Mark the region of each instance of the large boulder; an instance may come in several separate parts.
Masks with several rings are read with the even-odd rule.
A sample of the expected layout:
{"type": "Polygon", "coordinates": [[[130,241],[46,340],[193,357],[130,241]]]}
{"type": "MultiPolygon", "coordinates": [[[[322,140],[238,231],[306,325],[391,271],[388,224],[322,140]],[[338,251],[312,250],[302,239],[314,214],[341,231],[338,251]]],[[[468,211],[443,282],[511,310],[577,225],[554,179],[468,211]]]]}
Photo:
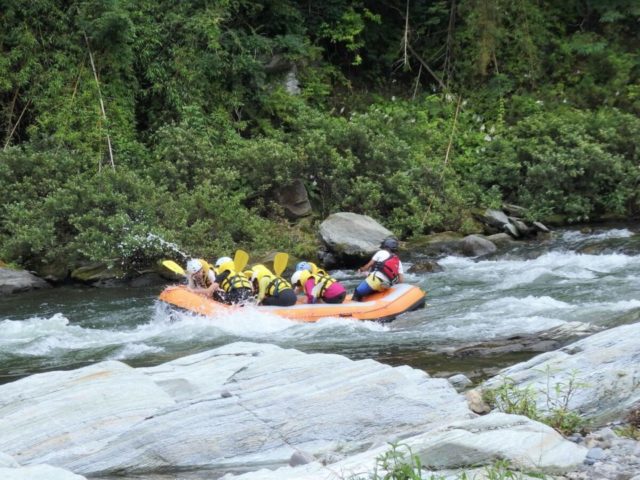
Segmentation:
{"type": "Polygon", "coordinates": [[[549,403],[563,402],[562,395],[571,391],[567,401],[568,409],[577,411],[596,423],[620,419],[635,405],[640,405],[640,360],[640,322],[606,330],[575,342],[558,350],[541,354],[527,361],[502,370],[498,376],[491,379],[484,384],[483,388],[493,388],[501,384],[506,377],[520,388],[531,386],[531,390],[537,394],[538,409],[545,410],[549,403]],[[556,386],[560,390],[556,394],[556,386]]]}
{"type": "Polygon", "coordinates": [[[319,232],[322,240],[329,250],[340,259],[347,257],[357,257],[364,258],[369,257],[379,249],[382,241],[386,238],[394,234],[369,216],[346,212],[339,212],[331,215],[321,223],[319,232]]]}
{"type": "Polygon", "coordinates": [[[75,474],[67,470],[44,464],[46,465],[36,465],[24,467],[12,468],[0,468],[0,479],[5,480],[86,480],[86,477],[75,474]]]}
{"type": "Polygon", "coordinates": [[[110,361],[71,371],[43,373],[0,386],[0,450],[14,456],[22,465],[49,464],[88,476],[144,472],[162,472],[199,468],[225,471],[264,466],[275,467],[288,464],[295,453],[306,452],[316,458],[338,459],[370,447],[414,435],[450,422],[474,417],[462,395],[458,394],[446,379],[431,378],[424,372],[407,367],[392,367],[369,360],[353,361],[337,355],[309,354],[265,344],[236,343],[153,367],[134,369],[118,362],[110,361]]]}
{"type": "Polygon", "coordinates": [[[282,187],[276,191],[276,201],[284,208],[285,212],[290,219],[295,219],[310,215],[312,213],[312,209],[304,183],[300,179],[296,179],[290,184],[282,187]]]}
{"type": "Polygon", "coordinates": [[[461,249],[464,255],[474,257],[490,254],[495,252],[497,248],[495,244],[489,240],[479,235],[467,235],[462,241],[461,249]]]}
{"type": "Polygon", "coordinates": [[[0,295],[22,292],[34,289],[49,288],[50,286],[46,281],[24,270],[16,270],[0,267],[0,295]]]}

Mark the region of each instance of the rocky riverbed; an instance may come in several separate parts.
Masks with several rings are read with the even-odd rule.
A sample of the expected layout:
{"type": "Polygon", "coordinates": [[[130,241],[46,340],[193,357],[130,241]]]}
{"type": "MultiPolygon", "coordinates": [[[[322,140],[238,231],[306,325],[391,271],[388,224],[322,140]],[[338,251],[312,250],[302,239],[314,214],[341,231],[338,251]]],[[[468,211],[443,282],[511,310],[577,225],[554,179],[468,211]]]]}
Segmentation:
{"type": "Polygon", "coordinates": [[[639,323],[603,331],[508,369],[479,387],[486,389],[508,376],[521,386],[532,385],[542,409],[547,401],[541,383],[554,384],[576,376],[584,386],[571,397],[570,407],[590,421],[593,432],[564,437],[548,426],[521,416],[494,411],[486,415],[474,414],[465,397],[449,382],[408,367],[392,367],[370,360],[352,361],[339,355],[307,354],[266,344],[236,343],[152,367],[135,369],[116,361],[102,362],[75,370],[43,373],[0,386],[0,479],[62,480],[115,475],[150,479],[172,472],[172,478],[188,478],[184,472],[206,469],[209,478],[278,479],[354,478],[351,475],[373,472],[377,459],[389,449],[388,442],[401,442],[419,457],[426,473],[455,479],[460,472],[491,465],[497,460],[507,460],[514,469],[567,479],[630,478],[638,474],[638,441],[619,437],[612,428],[596,428],[606,419],[620,423],[640,402],[639,323]]]}

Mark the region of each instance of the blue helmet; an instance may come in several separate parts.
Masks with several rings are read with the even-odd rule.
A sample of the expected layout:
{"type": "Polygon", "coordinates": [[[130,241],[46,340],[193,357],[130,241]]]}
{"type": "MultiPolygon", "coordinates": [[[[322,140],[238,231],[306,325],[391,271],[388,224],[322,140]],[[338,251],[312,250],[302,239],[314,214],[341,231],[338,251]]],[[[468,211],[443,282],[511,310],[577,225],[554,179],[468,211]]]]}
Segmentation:
{"type": "Polygon", "coordinates": [[[309,263],[305,261],[302,261],[296,264],[296,271],[298,271],[307,270],[311,272],[312,271],[312,267],[309,263]]]}

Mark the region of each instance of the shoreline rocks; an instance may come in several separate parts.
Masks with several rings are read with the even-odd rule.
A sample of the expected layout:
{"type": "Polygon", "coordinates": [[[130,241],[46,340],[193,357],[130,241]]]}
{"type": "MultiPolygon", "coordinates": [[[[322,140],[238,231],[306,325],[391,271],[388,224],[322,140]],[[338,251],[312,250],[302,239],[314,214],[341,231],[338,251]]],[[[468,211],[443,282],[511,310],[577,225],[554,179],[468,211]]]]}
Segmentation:
{"type": "Polygon", "coordinates": [[[16,270],[0,267],[0,295],[19,293],[37,289],[49,288],[52,286],[49,283],[25,270],[16,270]]]}

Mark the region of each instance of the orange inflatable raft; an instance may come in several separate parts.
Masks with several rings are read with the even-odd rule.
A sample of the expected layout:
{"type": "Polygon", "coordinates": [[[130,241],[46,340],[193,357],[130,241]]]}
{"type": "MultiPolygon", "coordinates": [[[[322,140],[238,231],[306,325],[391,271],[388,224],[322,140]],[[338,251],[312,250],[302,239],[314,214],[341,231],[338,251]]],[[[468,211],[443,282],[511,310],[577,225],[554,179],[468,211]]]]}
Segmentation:
{"type": "MultiPolygon", "coordinates": [[[[301,322],[314,322],[327,317],[339,317],[386,322],[393,320],[396,316],[425,306],[425,293],[419,287],[404,283],[395,285],[384,292],[374,294],[368,297],[362,302],[352,302],[349,297],[341,304],[327,304],[323,303],[313,304],[300,303],[289,307],[265,306],[253,307],[260,311],[273,314],[301,322]]],[[[242,307],[226,305],[204,296],[189,291],[183,286],[169,286],[159,296],[160,300],[172,306],[206,316],[212,316],[235,310],[242,307]]]]}

